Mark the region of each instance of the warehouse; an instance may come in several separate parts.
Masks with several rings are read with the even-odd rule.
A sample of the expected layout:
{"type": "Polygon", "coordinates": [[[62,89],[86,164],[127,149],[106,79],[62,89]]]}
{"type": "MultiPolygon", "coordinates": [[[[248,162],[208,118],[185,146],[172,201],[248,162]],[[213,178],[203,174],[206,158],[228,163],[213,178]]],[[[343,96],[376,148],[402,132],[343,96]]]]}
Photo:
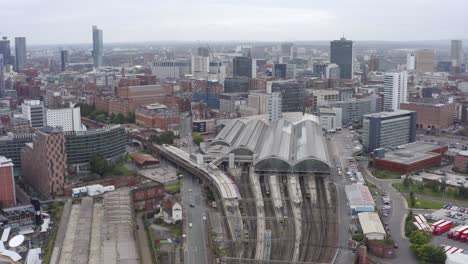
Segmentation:
{"type": "Polygon", "coordinates": [[[368,240],[382,240],[385,238],[386,234],[385,230],[379,217],[377,213],[371,212],[363,212],[358,214],[359,221],[362,229],[365,236],[368,240]]]}
{"type": "Polygon", "coordinates": [[[345,187],[346,196],[353,215],[362,212],[374,212],[375,203],[371,194],[368,187],[364,185],[360,184],[353,184],[347,185],[345,187]]]}

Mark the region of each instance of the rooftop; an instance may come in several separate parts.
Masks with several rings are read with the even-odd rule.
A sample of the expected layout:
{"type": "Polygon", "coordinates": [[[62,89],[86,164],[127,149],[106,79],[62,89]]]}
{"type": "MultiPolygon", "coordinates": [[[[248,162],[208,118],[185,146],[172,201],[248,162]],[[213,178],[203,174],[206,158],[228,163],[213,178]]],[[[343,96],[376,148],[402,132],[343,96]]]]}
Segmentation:
{"type": "Polygon", "coordinates": [[[379,118],[383,118],[394,117],[401,115],[409,114],[415,111],[401,110],[396,110],[398,111],[389,112],[385,112],[373,113],[364,115],[365,119],[367,117],[379,118]]]}
{"type": "Polygon", "coordinates": [[[13,166],[12,160],[7,158],[3,156],[0,156],[0,168],[3,167],[8,167],[13,166]]]}
{"type": "Polygon", "coordinates": [[[378,233],[379,234],[386,234],[385,230],[379,217],[377,213],[371,212],[363,212],[358,214],[358,217],[364,234],[378,233]]]}
{"type": "Polygon", "coordinates": [[[369,189],[367,186],[360,184],[352,184],[350,185],[346,185],[345,188],[346,195],[348,200],[351,207],[360,206],[375,206],[375,203],[373,199],[369,189]]]}
{"type": "Polygon", "coordinates": [[[390,151],[386,152],[384,157],[380,159],[405,164],[410,164],[430,158],[439,156],[439,154],[434,152],[433,151],[445,146],[424,142],[415,142],[408,144],[404,145],[403,148],[390,151]]]}

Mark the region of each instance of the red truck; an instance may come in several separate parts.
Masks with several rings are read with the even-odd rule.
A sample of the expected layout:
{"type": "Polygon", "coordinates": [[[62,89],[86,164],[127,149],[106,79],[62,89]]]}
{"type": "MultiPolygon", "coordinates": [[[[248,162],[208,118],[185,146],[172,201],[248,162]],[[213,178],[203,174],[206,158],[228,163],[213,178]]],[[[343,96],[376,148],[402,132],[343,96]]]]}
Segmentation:
{"type": "Polygon", "coordinates": [[[460,230],[465,226],[458,226],[452,229],[448,232],[448,238],[451,239],[452,239],[455,232],[460,230]]]}
{"type": "Polygon", "coordinates": [[[459,239],[461,242],[467,242],[468,238],[468,229],[464,231],[460,234],[459,239]]]}
{"type": "Polygon", "coordinates": [[[433,234],[435,235],[439,235],[444,233],[448,231],[449,231],[452,226],[452,222],[450,221],[445,221],[437,225],[433,225],[433,234]]]}
{"type": "Polygon", "coordinates": [[[468,226],[464,226],[458,230],[456,230],[453,234],[452,239],[457,240],[461,239],[460,238],[461,233],[462,233],[466,230],[468,230],[468,226]]]}

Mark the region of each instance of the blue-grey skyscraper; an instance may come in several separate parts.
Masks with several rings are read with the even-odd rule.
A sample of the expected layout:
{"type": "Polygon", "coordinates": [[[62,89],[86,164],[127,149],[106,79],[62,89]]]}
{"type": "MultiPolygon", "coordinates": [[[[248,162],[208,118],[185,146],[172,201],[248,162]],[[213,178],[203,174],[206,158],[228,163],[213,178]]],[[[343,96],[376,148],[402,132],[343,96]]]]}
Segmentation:
{"type": "Polygon", "coordinates": [[[103,46],[103,33],[101,29],[98,29],[96,25],[93,25],[92,29],[93,31],[93,49],[92,53],[94,64],[95,67],[99,67],[102,66],[103,46]]]}
{"type": "Polygon", "coordinates": [[[15,68],[16,70],[20,69],[24,69],[26,62],[26,56],[27,58],[26,49],[26,38],[24,37],[16,37],[15,40],[15,60],[16,58],[15,68]]]}
{"type": "Polygon", "coordinates": [[[330,43],[330,62],[338,65],[340,69],[340,79],[353,79],[353,42],[349,40],[346,40],[344,37],[339,40],[335,40],[330,43]]]}
{"type": "Polygon", "coordinates": [[[0,97],[2,97],[5,89],[4,74],[4,63],[3,54],[0,53],[0,97]]]}
{"type": "Polygon", "coordinates": [[[3,61],[4,65],[9,64],[13,65],[14,64],[14,60],[12,56],[11,55],[10,40],[7,39],[7,37],[2,37],[2,39],[0,41],[0,54],[4,55],[3,56],[3,61]]]}

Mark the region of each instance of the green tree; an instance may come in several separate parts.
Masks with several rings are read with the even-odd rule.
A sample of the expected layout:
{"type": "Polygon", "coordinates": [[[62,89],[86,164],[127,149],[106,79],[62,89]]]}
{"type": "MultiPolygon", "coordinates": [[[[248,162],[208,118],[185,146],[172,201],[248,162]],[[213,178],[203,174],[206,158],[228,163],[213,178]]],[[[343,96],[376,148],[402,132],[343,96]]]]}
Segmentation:
{"type": "Polygon", "coordinates": [[[116,116],[114,113],[112,113],[109,118],[110,118],[110,122],[113,123],[117,123],[115,122],[116,116]]]}
{"type": "Polygon", "coordinates": [[[425,244],[414,247],[413,248],[414,251],[417,257],[420,261],[422,263],[430,263],[439,264],[445,263],[446,257],[446,255],[444,249],[433,244],[429,243],[425,243],[425,244]]]}
{"type": "Polygon", "coordinates": [[[129,123],[135,123],[135,112],[131,112],[131,114],[130,112],[126,118],[127,119],[126,122],[129,123]]]}
{"type": "Polygon", "coordinates": [[[414,207],[416,203],[416,199],[414,193],[414,192],[412,189],[409,193],[409,199],[411,207],[414,207]]]}
{"type": "Polygon", "coordinates": [[[199,146],[202,141],[203,143],[203,138],[201,134],[197,132],[196,132],[194,133],[193,134],[193,139],[192,139],[195,144],[199,146]]]}
{"type": "Polygon", "coordinates": [[[151,141],[155,143],[160,145],[163,144],[173,144],[174,142],[175,136],[173,132],[171,131],[166,131],[168,132],[164,132],[158,135],[152,135],[150,138],[151,141]]]}
{"type": "Polygon", "coordinates": [[[410,181],[408,176],[405,176],[404,180],[403,178],[403,185],[405,188],[409,188],[410,186],[410,181]]]}
{"type": "Polygon", "coordinates": [[[102,155],[98,153],[92,158],[90,162],[91,172],[98,174],[101,176],[102,176],[107,172],[109,171],[110,167],[111,167],[109,163],[102,155]]]}
{"type": "Polygon", "coordinates": [[[120,114],[117,114],[116,118],[116,122],[117,124],[121,124],[125,123],[125,117],[122,113],[118,113],[120,114]]]}
{"type": "Polygon", "coordinates": [[[412,232],[409,238],[411,244],[415,245],[416,246],[420,246],[429,242],[431,238],[431,234],[423,231],[418,230],[413,232],[412,232]]]}

